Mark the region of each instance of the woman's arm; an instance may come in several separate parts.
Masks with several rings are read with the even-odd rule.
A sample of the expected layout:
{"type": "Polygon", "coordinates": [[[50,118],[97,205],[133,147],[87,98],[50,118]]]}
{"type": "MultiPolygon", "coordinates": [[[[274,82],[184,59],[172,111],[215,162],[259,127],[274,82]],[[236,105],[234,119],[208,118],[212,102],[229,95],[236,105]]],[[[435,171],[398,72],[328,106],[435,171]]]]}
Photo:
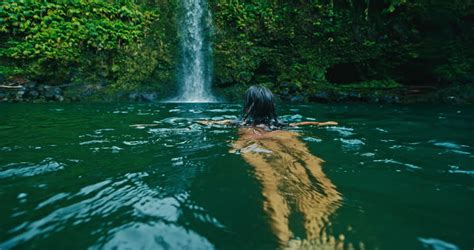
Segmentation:
{"type": "Polygon", "coordinates": [[[322,122],[318,122],[306,121],[305,122],[291,123],[288,125],[293,127],[300,126],[314,125],[319,126],[325,126],[338,125],[338,123],[333,121],[322,122]]]}
{"type": "Polygon", "coordinates": [[[197,121],[198,124],[205,125],[217,124],[222,125],[231,125],[235,123],[234,120],[219,120],[215,121],[211,120],[201,120],[197,121]]]}

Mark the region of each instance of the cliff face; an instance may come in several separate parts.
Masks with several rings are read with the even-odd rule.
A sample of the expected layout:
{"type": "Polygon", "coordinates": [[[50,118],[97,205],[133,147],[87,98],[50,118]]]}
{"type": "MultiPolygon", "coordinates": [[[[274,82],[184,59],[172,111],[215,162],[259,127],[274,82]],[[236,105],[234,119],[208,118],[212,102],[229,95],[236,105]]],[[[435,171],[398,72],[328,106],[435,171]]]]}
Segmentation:
{"type": "MultiPolygon", "coordinates": [[[[414,96],[452,86],[470,91],[474,76],[474,50],[471,42],[474,37],[474,5],[468,1],[451,1],[435,0],[407,1],[403,0],[377,1],[248,1],[208,0],[213,17],[214,87],[227,97],[237,96],[251,84],[263,84],[281,96],[293,101],[362,100],[395,96],[414,96]]],[[[81,92],[83,86],[95,85],[98,90],[96,96],[125,96],[142,91],[155,91],[157,96],[167,95],[175,88],[176,66],[179,52],[177,22],[180,11],[179,0],[156,0],[132,2],[80,1],[69,4],[53,1],[49,3],[21,3],[17,1],[6,1],[0,9],[1,24],[0,68],[3,84],[12,85],[13,79],[26,78],[39,84],[58,85],[71,84],[76,86],[76,91],[81,92]]]]}

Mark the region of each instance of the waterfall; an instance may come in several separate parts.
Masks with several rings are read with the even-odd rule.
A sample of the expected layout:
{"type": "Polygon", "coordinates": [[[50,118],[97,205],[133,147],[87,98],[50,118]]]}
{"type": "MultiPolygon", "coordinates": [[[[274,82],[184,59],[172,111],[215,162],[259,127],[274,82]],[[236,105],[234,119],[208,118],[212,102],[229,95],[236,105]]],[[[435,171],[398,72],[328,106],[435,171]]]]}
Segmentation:
{"type": "Polygon", "coordinates": [[[171,101],[180,102],[214,102],[217,100],[213,96],[210,89],[212,81],[212,51],[210,39],[211,23],[211,15],[205,0],[182,0],[182,15],[179,26],[181,54],[180,62],[178,70],[179,94],[171,101]]]}

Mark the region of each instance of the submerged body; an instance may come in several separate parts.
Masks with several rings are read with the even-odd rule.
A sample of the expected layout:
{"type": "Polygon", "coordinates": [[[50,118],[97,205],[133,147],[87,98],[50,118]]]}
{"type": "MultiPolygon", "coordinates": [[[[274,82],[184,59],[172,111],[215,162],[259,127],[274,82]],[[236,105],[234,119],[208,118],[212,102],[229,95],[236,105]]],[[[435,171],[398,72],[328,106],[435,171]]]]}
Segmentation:
{"type": "Polygon", "coordinates": [[[233,121],[229,120],[213,121],[198,121],[202,125],[220,124],[235,125],[239,126],[239,138],[233,145],[233,151],[239,151],[245,161],[254,167],[257,178],[261,181],[264,200],[264,209],[270,220],[272,230],[282,246],[289,246],[290,241],[295,242],[298,237],[291,231],[289,223],[289,217],[295,210],[301,214],[303,218],[302,224],[305,230],[305,235],[303,242],[308,243],[311,248],[328,244],[327,238],[333,238],[329,245],[335,242],[334,238],[325,236],[324,228],[329,216],[338,208],[342,196],[337,192],[336,188],[324,174],[321,167],[323,161],[310,153],[305,144],[298,139],[298,134],[280,129],[284,127],[315,125],[320,126],[337,125],[337,122],[314,122],[310,121],[295,123],[282,122],[277,116],[274,97],[270,90],[261,86],[252,86],[245,93],[241,119],[233,121]]]}
{"type": "Polygon", "coordinates": [[[287,246],[294,236],[289,225],[289,217],[292,212],[297,211],[303,216],[303,224],[306,235],[305,240],[317,245],[329,242],[335,243],[334,238],[326,236],[324,229],[329,217],[339,206],[342,198],[335,186],[324,174],[321,165],[324,161],[311,154],[305,144],[299,140],[297,133],[289,131],[280,130],[270,131],[256,127],[245,127],[239,129],[239,139],[233,143],[233,150],[240,152],[245,161],[254,167],[256,177],[261,181],[264,200],[263,208],[271,221],[272,230],[282,245],[287,246]]]}
{"type": "MultiPolygon", "coordinates": [[[[305,230],[305,235],[303,242],[310,243],[310,248],[335,243],[334,237],[327,237],[324,230],[330,216],[337,208],[342,198],[335,187],[322,171],[321,165],[323,161],[310,153],[305,144],[298,139],[298,134],[290,131],[280,130],[285,127],[290,127],[314,125],[318,126],[337,125],[337,121],[321,122],[307,121],[296,123],[287,123],[280,120],[276,113],[274,97],[269,89],[259,86],[252,86],[245,93],[242,117],[236,120],[201,120],[196,122],[202,125],[231,125],[239,127],[239,138],[233,145],[233,152],[239,151],[245,161],[254,167],[257,178],[261,181],[264,200],[264,209],[270,219],[272,230],[282,246],[289,246],[290,241],[295,242],[297,238],[290,228],[289,217],[295,210],[303,216],[302,224],[305,230]]],[[[150,124],[137,124],[132,126],[144,128],[150,124]]]]}

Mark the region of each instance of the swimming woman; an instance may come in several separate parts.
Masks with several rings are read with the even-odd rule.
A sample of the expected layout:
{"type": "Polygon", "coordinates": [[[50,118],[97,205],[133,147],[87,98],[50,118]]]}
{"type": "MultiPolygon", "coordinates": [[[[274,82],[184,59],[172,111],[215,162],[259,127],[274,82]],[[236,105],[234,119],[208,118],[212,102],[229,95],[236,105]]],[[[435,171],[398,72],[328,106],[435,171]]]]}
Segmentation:
{"type": "Polygon", "coordinates": [[[239,126],[239,139],[233,143],[231,152],[240,153],[245,161],[253,167],[256,175],[262,186],[262,194],[264,198],[263,208],[269,218],[272,230],[281,245],[286,247],[291,246],[299,248],[305,246],[310,248],[337,245],[334,237],[326,235],[325,227],[328,223],[328,218],[339,206],[342,199],[334,184],[325,176],[321,166],[323,160],[311,154],[307,147],[298,137],[298,133],[286,130],[282,128],[309,125],[324,126],[338,124],[334,122],[312,122],[286,123],[279,120],[276,114],[274,98],[270,90],[259,86],[252,86],[246,91],[242,118],[236,121],[229,120],[213,121],[198,121],[202,125],[217,124],[233,124],[239,126]],[[303,217],[303,224],[306,236],[303,240],[297,240],[289,225],[289,216],[294,211],[298,211],[303,217]]]}

